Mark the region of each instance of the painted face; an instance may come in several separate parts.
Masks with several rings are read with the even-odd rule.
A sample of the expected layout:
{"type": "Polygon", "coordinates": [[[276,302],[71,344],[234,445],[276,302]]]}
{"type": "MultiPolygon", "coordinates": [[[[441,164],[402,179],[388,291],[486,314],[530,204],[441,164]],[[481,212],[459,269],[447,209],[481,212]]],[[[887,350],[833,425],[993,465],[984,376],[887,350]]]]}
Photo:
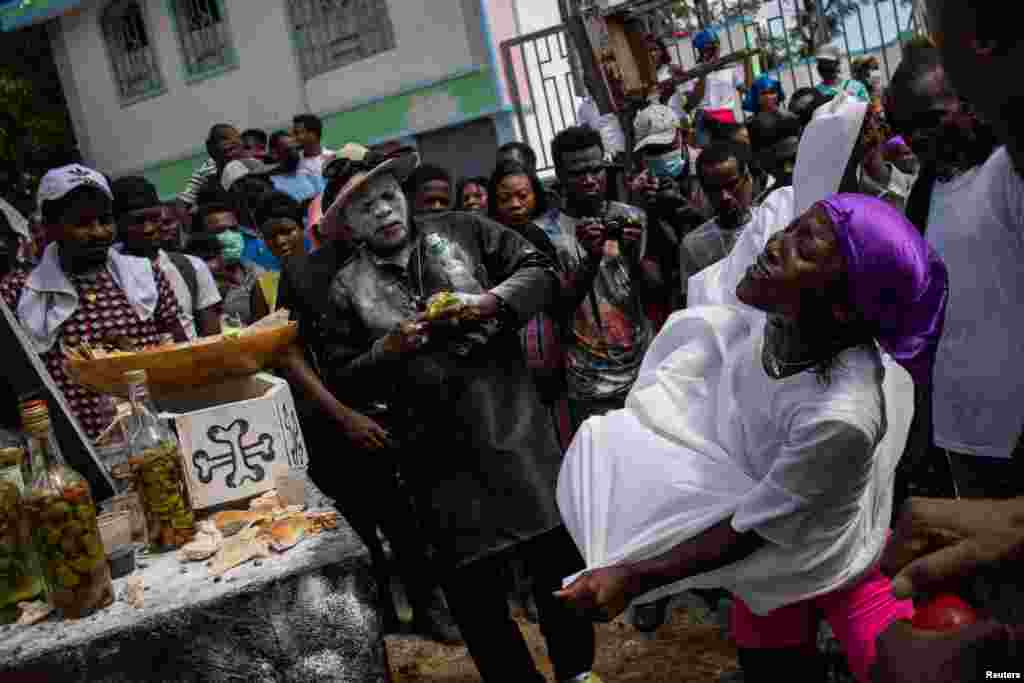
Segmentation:
{"type": "Polygon", "coordinates": [[[295,221],[287,219],[276,219],[263,225],[261,229],[262,236],[272,254],[279,259],[284,259],[294,254],[301,253],[303,246],[303,237],[302,228],[295,221]]]}
{"type": "Polygon", "coordinates": [[[797,319],[807,310],[812,299],[821,297],[839,282],[845,269],[845,262],[830,218],[822,207],[814,206],[788,226],[784,231],[773,235],[763,252],[747,271],[737,288],[737,296],[742,302],[763,311],[797,319]]]}
{"type": "Polygon", "coordinates": [[[496,201],[497,217],[500,222],[508,226],[516,226],[525,224],[531,220],[536,210],[537,199],[529,178],[524,175],[513,175],[504,177],[499,183],[496,190],[496,201]]]}
{"type": "Polygon", "coordinates": [[[155,256],[160,247],[162,240],[162,229],[164,217],[164,209],[161,205],[148,208],[131,211],[121,217],[118,223],[119,236],[129,253],[141,256],[155,256]]]}
{"type": "Polygon", "coordinates": [[[73,270],[79,271],[94,268],[106,264],[108,251],[113,244],[115,235],[115,223],[112,211],[112,203],[107,197],[91,192],[82,194],[72,201],[62,217],[60,225],[55,227],[61,247],[62,256],[73,270]]]}
{"type": "Polygon", "coordinates": [[[701,185],[709,202],[716,213],[719,224],[726,228],[736,228],[745,223],[753,200],[753,183],[749,171],[741,172],[739,162],[733,158],[722,163],[704,167],[701,179],[701,185]]]}
{"type": "Polygon", "coordinates": [[[486,211],[488,204],[488,197],[486,188],[474,183],[469,183],[463,187],[462,196],[462,204],[465,211],[480,212],[486,211]]]}
{"type": "Polygon", "coordinates": [[[416,213],[446,212],[451,206],[451,189],[449,183],[443,180],[431,180],[420,186],[415,195],[414,208],[416,213]]]}
{"type": "Polygon", "coordinates": [[[371,179],[350,201],[344,210],[346,223],[351,227],[353,236],[356,240],[364,242],[375,253],[388,253],[400,248],[408,242],[410,236],[407,201],[396,178],[390,174],[371,179]]]}
{"type": "Polygon", "coordinates": [[[569,201],[587,203],[595,203],[603,201],[607,187],[607,175],[601,148],[597,146],[578,151],[566,152],[563,155],[561,172],[569,201]]]}

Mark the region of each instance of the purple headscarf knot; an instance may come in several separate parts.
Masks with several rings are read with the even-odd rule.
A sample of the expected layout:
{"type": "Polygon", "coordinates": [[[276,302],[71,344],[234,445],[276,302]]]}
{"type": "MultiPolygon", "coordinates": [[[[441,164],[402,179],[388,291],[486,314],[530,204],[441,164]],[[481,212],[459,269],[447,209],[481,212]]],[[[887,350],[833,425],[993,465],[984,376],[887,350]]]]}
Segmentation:
{"type": "Polygon", "coordinates": [[[819,203],[831,218],[847,267],[850,302],[859,314],[876,327],[876,338],[881,347],[909,372],[916,385],[929,384],[937,346],[942,332],[948,293],[947,270],[940,257],[902,213],[884,201],[859,194],[835,194],[819,203]]]}

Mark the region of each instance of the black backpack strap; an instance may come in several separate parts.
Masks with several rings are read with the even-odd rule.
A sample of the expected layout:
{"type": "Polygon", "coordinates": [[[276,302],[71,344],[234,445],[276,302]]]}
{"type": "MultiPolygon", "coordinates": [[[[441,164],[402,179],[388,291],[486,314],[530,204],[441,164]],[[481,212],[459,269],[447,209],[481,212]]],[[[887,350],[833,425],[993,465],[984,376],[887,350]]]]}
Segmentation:
{"type": "Polygon", "coordinates": [[[191,261],[185,254],[178,252],[167,252],[169,259],[178,270],[184,280],[192,298],[193,308],[197,305],[198,299],[198,276],[194,265],[191,261]]]}

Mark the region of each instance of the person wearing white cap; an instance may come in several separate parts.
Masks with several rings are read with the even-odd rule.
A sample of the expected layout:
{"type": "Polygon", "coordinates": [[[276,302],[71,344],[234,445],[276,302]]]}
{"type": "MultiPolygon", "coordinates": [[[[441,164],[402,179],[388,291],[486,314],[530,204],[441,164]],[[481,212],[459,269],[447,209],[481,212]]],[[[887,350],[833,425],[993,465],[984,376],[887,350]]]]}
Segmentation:
{"type": "Polygon", "coordinates": [[[185,342],[186,335],[180,321],[177,301],[169,280],[146,259],[124,255],[113,249],[115,234],[112,190],[103,175],[78,163],[50,170],[39,183],[38,202],[46,227],[54,241],[46,247],[39,264],[30,272],[14,271],[0,282],[0,295],[21,324],[33,346],[67,400],[72,412],[88,436],[95,439],[113,419],[112,408],[102,395],[75,383],[64,369],[65,350],[86,343],[93,345],[118,344],[125,337],[138,346],[159,344],[164,334],[185,342]]]}
{"type": "Polygon", "coordinates": [[[666,285],[663,303],[666,309],[660,320],[654,320],[656,326],[667,317],[668,312],[682,307],[677,284],[679,280],[679,249],[682,238],[710,218],[700,188],[692,174],[691,156],[679,115],[668,106],[652,104],[637,114],[634,124],[636,144],[635,151],[643,160],[646,170],[635,180],[633,189],[640,197],[651,227],[648,250],[658,262],[666,285]]]}
{"type": "MultiPolygon", "coordinates": [[[[424,524],[446,571],[441,579],[448,605],[484,681],[543,681],[516,623],[510,618],[500,568],[512,556],[523,556],[535,581],[534,595],[557,681],[593,681],[594,635],[592,626],[553,597],[567,568],[582,566],[582,559],[561,525],[553,494],[562,456],[549,415],[543,407],[521,353],[518,330],[529,319],[555,303],[558,281],[552,261],[517,233],[477,214],[454,212],[413,215],[401,185],[419,161],[415,154],[365,167],[353,166],[329,183],[330,207],[324,214],[325,235],[352,234],[355,249],[342,257],[312,300],[290,288],[291,261],[281,285],[280,305],[311,312],[299,318],[301,343],[315,345],[323,379],[314,374],[300,352],[292,350],[285,367],[355,444],[352,460],[394,460],[415,494],[424,524]],[[386,405],[371,419],[364,414],[376,404],[386,405]]],[[[320,249],[308,262],[321,262],[320,249]]]]}
{"type": "Polygon", "coordinates": [[[838,48],[827,46],[820,50],[816,56],[817,70],[823,81],[815,87],[825,96],[834,97],[840,92],[844,92],[856,99],[863,102],[870,102],[870,96],[867,89],[860,81],[853,79],[845,79],[840,84],[840,54],[838,48]]]}

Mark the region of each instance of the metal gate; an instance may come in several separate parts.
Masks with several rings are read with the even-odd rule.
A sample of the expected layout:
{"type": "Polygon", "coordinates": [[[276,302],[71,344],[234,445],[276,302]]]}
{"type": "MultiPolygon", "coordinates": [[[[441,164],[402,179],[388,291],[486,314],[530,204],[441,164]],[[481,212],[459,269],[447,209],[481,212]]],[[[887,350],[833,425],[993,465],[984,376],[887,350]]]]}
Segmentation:
{"type": "MultiPolygon", "coordinates": [[[[568,33],[562,24],[517,37],[501,44],[502,59],[511,98],[516,111],[517,137],[532,146],[537,155],[539,172],[547,174],[554,170],[550,149],[551,141],[559,131],[578,123],[577,112],[581,99],[570,65],[568,33]]],[[[844,54],[847,76],[855,57],[871,55],[878,57],[885,86],[900,60],[902,44],[915,35],[926,31],[923,0],[872,0],[869,4],[859,5],[842,22],[843,29],[830,41],[844,54]]],[[[787,95],[800,88],[814,86],[819,81],[812,59],[802,55],[791,34],[795,0],[765,0],[761,11],[769,17],[739,17],[715,26],[721,38],[723,56],[754,45],[769,46],[779,62],[766,70],[780,80],[787,95]]],[[[668,41],[673,62],[685,69],[695,66],[696,56],[690,36],[668,41]]]]}

